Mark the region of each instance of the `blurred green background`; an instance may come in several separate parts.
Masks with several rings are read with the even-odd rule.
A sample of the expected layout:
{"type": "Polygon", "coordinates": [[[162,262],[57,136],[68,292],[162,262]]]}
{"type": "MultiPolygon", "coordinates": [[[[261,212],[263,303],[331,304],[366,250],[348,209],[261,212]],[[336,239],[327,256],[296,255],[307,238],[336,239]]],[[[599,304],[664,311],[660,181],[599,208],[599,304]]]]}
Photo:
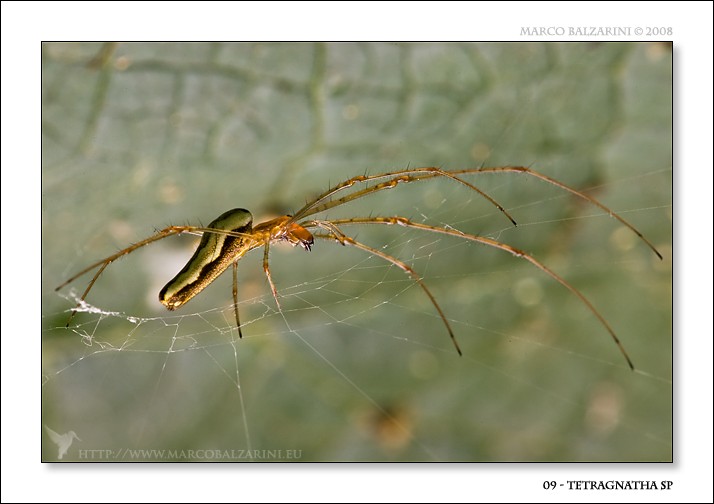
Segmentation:
{"type": "MultiPolygon", "coordinates": [[[[127,450],[233,450],[242,460],[295,458],[304,461],[672,461],[672,52],[667,44],[566,43],[562,44],[273,44],[169,43],[43,44],[42,424],[60,433],[74,430],[79,436],[63,460],[80,460],[80,450],[110,450],[122,460],[174,460],[164,452],[140,453],[127,450]],[[393,215],[491,237],[528,251],[580,289],[616,329],[638,369],[632,373],[603,327],[569,292],[528,263],[487,247],[405,228],[344,226],[345,232],[409,263],[422,275],[451,321],[465,356],[458,358],[429,300],[402,271],[361,251],[320,240],[310,254],[283,245],[271,248],[271,267],[282,301],[278,312],[262,271],[259,250],[240,261],[239,293],[244,339],[239,341],[232,321],[230,273],[180,310],[168,313],[157,301],[158,290],[183,266],[196,242],[190,237],[173,237],[140,250],[109,266],[87,299],[104,313],[79,313],[66,330],[68,311],[91,277],[84,277],[58,294],[53,289],[77,270],[170,224],[206,224],[228,208],[248,207],[257,220],[295,211],[309,198],[350,176],[424,166],[460,169],[483,165],[527,165],[596,197],[638,227],[664,254],[663,262],[603,212],[537,180],[521,175],[484,175],[469,177],[506,207],[520,225],[516,228],[474,192],[449,180],[422,181],[392,189],[329,212],[326,217],[393,215]]],[[[57,448],[42,429],[43,460],[57,460],[57,448]]]]}

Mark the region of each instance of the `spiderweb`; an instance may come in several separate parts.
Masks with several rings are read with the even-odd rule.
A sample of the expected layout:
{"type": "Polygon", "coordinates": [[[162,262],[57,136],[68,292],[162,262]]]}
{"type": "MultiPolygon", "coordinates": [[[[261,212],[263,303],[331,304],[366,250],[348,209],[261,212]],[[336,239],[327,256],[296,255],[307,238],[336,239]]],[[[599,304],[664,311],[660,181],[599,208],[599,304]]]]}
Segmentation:
{"type": "MultiPolygon", "coordinates": [[[[671,150],[670,85],[651,85],[671,72],[670,55],[657,45],[552,46],[524,45],[323,46],[169,45],[126,44],[107,48],[106,66],[84,66],[100,49],[95,45],[45,45],[43,272],[43,424],[58,432],[75,431],[79,437],[65,457],[72,460],[610,460],[671,460],[671,150]],[[156,299],[159,288],[181,268],[196,243],[189,237],[168,238],[131,254],[108,267],[68,329],[63,325],[89,277],[56,294],[52,289],[78,269],[169,224],[205,224],[230,207],[250,207],[256,219],[297,210],[311,196],[352,175],[402,169],[408,162],[454,169],[476,165],[531,164],[544,172],[593,195],[634,223],[666,255],[663,262],[602,212],[540,182],[515,175],[489,175],[471,179],[505,206],[519,222],[517,228],[477,195],[449,180],[415,182],[329,211],[328,218],[391,214],[491,237],[528,251],[584,292],[617,330],[638,370],[632,374],[603,327],[570,293],[527,263],[487,247],[402,227],[343,227],[348,235],[405,261],[423,277],[452,324],[465,356],[458,357],[432,304],[404,272],[375,256],[322,240],[308,253],[285,246],[271,247],[271,268],[282,302],[279,310],[263,276],[259,251],[246,256],[239,265],[239,302],[244,338],[238,339],[231,303],[231,278],[226,274],[179,311],[167,313],[156,299]],[[74,67],[87,75],[75,81],[67,70],[74,67]]],[[[43,437],[43,459],[56,460],[58,447],[43,437]]]]}

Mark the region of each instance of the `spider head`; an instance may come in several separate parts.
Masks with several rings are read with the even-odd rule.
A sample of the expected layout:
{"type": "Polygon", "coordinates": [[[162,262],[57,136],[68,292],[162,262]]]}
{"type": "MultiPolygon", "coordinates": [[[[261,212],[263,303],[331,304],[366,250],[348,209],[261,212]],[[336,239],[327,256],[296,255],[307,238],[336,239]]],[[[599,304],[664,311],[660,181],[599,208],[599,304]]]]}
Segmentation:
{"type": "Polygon", "coordinates": [[[283,237],[294,246],[299,245],[303,247],[306,251],[310,251],[311,247],[314,243],[314,237],[306,228],[295,223],[291,223],[285,233],[283,237]]]}

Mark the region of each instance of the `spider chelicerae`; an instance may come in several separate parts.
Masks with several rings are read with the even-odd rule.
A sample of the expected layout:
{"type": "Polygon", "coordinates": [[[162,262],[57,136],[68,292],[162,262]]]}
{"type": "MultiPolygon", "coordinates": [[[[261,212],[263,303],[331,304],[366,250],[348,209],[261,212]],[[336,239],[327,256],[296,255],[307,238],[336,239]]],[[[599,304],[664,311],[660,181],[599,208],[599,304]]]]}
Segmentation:
{"type": "Polygon", "coordinates": [[[277,290],[270,271],[269,254],[271,243],[285,241],[310,251],[316,238],[336,241],[342,245],[355,247],[391,263],[410,275],[429,299],[440,317],[457,352],[462,353],[448,319],[436,299],[418,273],[402,260],[359,241],[342,231],[342,227],[352,225],[397,225],[432,233],[444,234],[490,246],[526,260],[566,288],[590,310],[610,334],[631,369],[635,366],[609,323],[581,292],[556,273],[528,253],[495,239],[462,232],[451,227],[439,227],[416,222],[401,216],[374,216],[331,219],[320,219],[312,217],[327,210],[398,185],[443,177],[463,185],[483,197],[515,225],[516,221],[498,202],[476,186],[464,179],[464,175],[490,173],[519,173],[535,177],[585,200],[601,209],[632,231],[662,260],[661,255],[650,241],[631,224],[619,215],[592,197],[561,182],[529,168],[518,166],[504,166],[447,171],[436,167],[414,168],[374,175],[360,175],[335,185],[310,201],[292,215],[286,215],[254,225],[249,210],[238,208],[227,211],[206,226],[169,226],[154,234],[84,268],[55,289],[60,289],[87,273],[98,268],[68,320],[67,327],[104,269],[115,260],[149,244],[173,235],[188,233],[202,235],[201,240],[192,257],[180,272],[160,290],[159,300],[168,310],[176,310],[198,294],[229,267],[233,265],[233,301],[236,323],[241,338],[242,334],[238,308],[237,264],[247,252],[263,246],[263,268],[276,304],[280,307],[277,290]],[[365,186],[341,195],[354,186],[365,186]]]}

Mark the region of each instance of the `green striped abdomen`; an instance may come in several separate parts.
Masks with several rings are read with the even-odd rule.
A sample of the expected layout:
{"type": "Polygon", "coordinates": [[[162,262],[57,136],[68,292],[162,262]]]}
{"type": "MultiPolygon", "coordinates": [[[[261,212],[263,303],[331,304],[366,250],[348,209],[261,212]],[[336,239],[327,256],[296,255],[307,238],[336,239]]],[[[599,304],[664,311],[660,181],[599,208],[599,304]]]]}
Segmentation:
{"type": "MultiPolygon", "coordinates": [[[[199,293],[229,267],[236,260],[246,253],[251,247],[246,245],[247,241],[245,236],[233,236],[220,233],[204,232],[200,242],[192,257],[180,272],[162,288],[159,294],[159,301],[170,310],[175,310],[199,293]]],[[[225,212],[209,224],[207,228],[249,234],[252,230],[252,214],[247,210],[238,208],[225,212]]]]}

